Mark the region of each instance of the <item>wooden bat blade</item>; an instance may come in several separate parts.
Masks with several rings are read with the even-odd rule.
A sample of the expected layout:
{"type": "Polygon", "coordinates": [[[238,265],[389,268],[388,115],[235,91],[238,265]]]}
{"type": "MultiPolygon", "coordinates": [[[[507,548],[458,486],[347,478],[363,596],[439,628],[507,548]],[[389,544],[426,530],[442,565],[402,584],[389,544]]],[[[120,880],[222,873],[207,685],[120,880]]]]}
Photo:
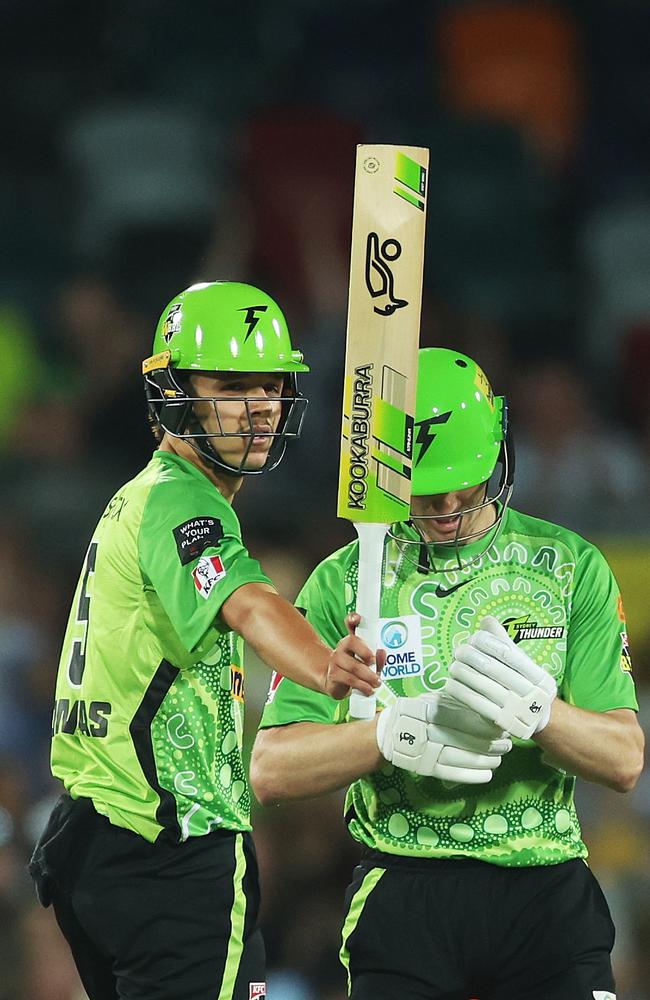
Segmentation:
{"type": "MultiPolygon", "coordinates": [[[[428,149],[387,145],[362,145],[357,148],[354,201],[338,500],[338,516],[352,520],[359,536],[359,553],[356,609],[361,618],[357,632],[373,650],[378,648],[383,547],[386,532],[391,523],[408,519],[410,510],[413,425],[415,407],[424,253],[428,158],[428,149]]],[[[372,718],[375,712],[375,697],[365,698],[354,690],[350,699],[350,715],[356,718],[372,718]]]]}
{"type": "Polygon", "coordinates": [[[344,392],[338,501],[338,516],[357,522],[393,522],[406,519],[409,515],[412,444],[422,291],[428,163],[428,150],[418,147],[400,147],[392,145],[359,145],[357,149],[348,310],[344,392]]]}

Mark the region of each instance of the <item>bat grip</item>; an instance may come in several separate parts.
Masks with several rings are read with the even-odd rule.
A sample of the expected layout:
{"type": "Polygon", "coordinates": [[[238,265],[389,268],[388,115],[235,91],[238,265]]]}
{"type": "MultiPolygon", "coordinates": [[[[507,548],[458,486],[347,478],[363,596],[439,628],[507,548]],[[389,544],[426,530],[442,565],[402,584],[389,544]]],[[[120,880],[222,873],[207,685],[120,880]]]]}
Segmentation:
{"type": "MultiPolygon", "coordinates": [[[[383,556],[385,537],[390,525],[386,523],[354,523],[359,539],[358,577],[356,609],[361,618],[356,633],[375,653],[380,644],[379,627],[383,556]]],[[[350,696],[350,717],[357,719],[370,719],[374,717],[376,709],[376,697],[364,695],[354,689],[350,696]]]]}

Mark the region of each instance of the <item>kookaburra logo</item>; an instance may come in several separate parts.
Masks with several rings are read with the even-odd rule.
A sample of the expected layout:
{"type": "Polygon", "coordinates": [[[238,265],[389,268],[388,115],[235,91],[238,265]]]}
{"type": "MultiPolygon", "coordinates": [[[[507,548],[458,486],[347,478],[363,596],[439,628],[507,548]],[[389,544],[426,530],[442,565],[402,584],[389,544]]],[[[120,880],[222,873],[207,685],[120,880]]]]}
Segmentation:
{"type": "Polygon", "coordinates": [[[404,731],[400,733],[400,742],[407,742],[411,747],[415,741],[415,737],[412,733],[404,731]]]}
{"type": "Polygon", "coordinates": [[[373,299],[382,299],[381,303],[373,307],[375,312],[381,315],[390,316],[399,308],[405,307],[409,304],[407,300],[397,297],[394,290],[395,278],[389,263],[400,258],[402,250],[401,244],[395,239],[391,238],[385,240],[380,244],[378,233],[370,232],[367,238],[365,272],[365,279],[368,290],[373,299]]]}
{"type": "Polygon", "coordinates": [[[244,321],[248,328],[244,341],[245,343],[255,330],[260,319],[260,317],[255,314],[258,312],[262,313],[267,311],[268,307],[267,305],[257,305],[259,306],[246,307],[242,307],[239,311],[245,312],[244,321]]]}

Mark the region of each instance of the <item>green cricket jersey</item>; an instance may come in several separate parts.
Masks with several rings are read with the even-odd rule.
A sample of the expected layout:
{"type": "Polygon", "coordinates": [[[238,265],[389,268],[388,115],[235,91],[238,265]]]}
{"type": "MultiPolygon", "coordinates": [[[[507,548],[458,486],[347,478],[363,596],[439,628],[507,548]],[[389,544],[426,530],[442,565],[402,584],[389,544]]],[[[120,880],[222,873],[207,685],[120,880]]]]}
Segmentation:
{"type": "Polygon", "coordinates": [[[249,831],[250,796],[241,758],[244,690],[242,640],[217,617],[224,600],[244,583],[269,581],[242,545],[240,526],[232,507],[196,466],[168,452],[156,451],[147,467],[112,498],[93,533],[73,602],[59,665],[52,725],[52,770],[74,797],[87,797],[113,823],[154,841],[164,829],[177,840],[208,833],[217,827],[249,831]]]}
{"type": "MultiPolygon", "coordinates": [[[[391,538],[385,545],[382,596],[382,643],[388,654],[378,701],[384,708],[400,696],[414,696],[443,687],[455,646],[467,639],[485,614],[497,617],[520,647],[557,680],[560,698],[583,708],[600,711],[637,707],[620,592],[605,559],[593,545],[567,529],[508,509],[498,539],[471,569],[452,569],[441,576],[419,572],[391,538]]],[[[534,741],[517,741],[487,785],[456,784],[419,776],[390,765],[353,783],[346,797],[346,816],[352,836],[369,847],[393,854],[438,857],[473,857],[504,866],[544,865],[587,855],[574,806],[575,777],[557,766],[534,741]]],[[[344,616],[355,607],[358,545],[355,541],[320,563],[305,585],[296,602],[326,642],[333,646],[344,633],[344,616]]],[[[275,675],[261,722],[263,728],[301,721],[340,723],[346,721],[347,706],[275,675]]],[[[481,553],[482,541],[463,547],[464,557],[481,553]]],[[[397,530],[413,538],[412,529],[401,527],[397,530]]]]}

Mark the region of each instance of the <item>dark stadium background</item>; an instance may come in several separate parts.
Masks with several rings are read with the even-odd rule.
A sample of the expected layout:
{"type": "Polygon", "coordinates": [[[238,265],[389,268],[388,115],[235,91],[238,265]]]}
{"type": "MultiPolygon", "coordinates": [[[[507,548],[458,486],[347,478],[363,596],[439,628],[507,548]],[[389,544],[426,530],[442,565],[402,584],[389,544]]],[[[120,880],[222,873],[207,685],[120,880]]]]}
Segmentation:
{"type": "MultiPolygon", "coordinates": [[[[319,558],[350,538],[350,526],[335,519],[338,434],[355,142],[382,141],[429,145],[432,156],[422,344],[452,345],[474,356],[509,399],[519,458],[514,506],[563,523],[602,545],[622,585],[640,698],[647,705],[650,680],[650,154],[650,6],[646,0],[592,0],[588,2],[428,2],[412,0],[193,0],[1,0],[0,5],[0,234],[0,1000],[80,1000],[83,996],[51,913],[37,907],[24,864],[57,788],[48,773],[49,716],[60,639],[79,565],[96,518],[114,489],[146,463],[150,449],[139,373],[160,311],[175,293],[195,280],[231,278],[256,282],[278,298],[313,371],[301,384],[311,401],[304,436],[272,476],[247,483],[237,507],[249,546],[289,598],[319,558]]],[[[343,891],[357,852],[344,833],[339,795],[315,802],[255,812],[256,837],[262,870],[271,1000],[343,1000],[346,991],[336,957],[343,891]]],[[[619,1000],[650,998],[650,780],[647,774],[626,798],[583,784],[580,796],[585,834],[619,928],[615,953],[619,1000]]],[[[268,675],[251,660],[247,669],[249,745],[261,710],[268,675]]]]}

